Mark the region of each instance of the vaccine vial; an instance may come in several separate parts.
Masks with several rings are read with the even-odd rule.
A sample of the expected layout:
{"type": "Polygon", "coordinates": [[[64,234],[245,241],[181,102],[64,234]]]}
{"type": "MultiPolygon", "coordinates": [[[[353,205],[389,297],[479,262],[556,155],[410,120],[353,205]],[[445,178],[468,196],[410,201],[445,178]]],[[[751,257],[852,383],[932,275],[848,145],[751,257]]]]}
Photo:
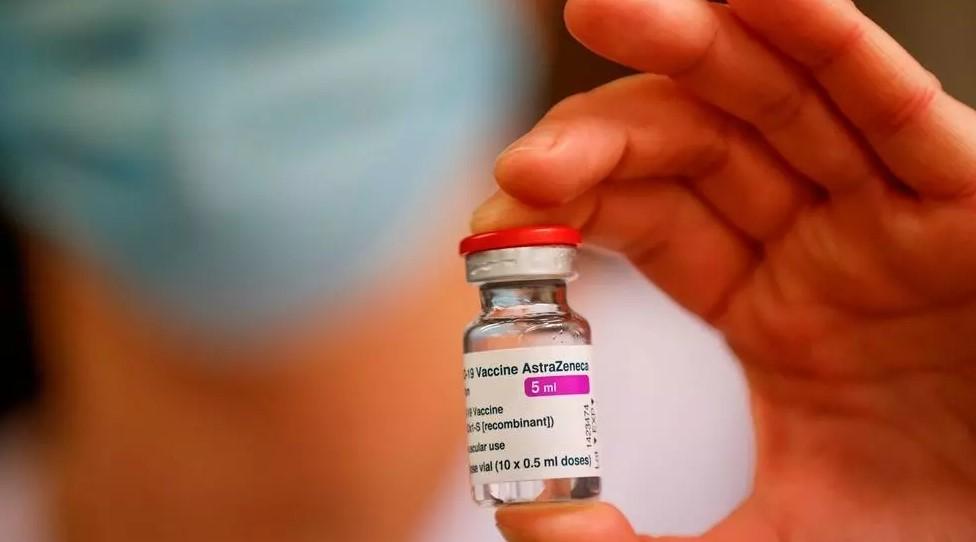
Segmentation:
{"type": "Polygon", "coordinates": [[[563,502],[596,498],[600,492],[600,459],[597,430],[597,405],[593,392],[591,332],[588,322],[569,307],[567,300],[567,283],[575,277],[574,261],[581,238],[577,230],[561,226],[542,226],[499,231],[471,236],[461,241],[460,252],[465,256],[467,281],[480,285],[481,313],[466,331],[464,338],[464,373],[469,461],[474,500],[481,505],[563,502]]]}

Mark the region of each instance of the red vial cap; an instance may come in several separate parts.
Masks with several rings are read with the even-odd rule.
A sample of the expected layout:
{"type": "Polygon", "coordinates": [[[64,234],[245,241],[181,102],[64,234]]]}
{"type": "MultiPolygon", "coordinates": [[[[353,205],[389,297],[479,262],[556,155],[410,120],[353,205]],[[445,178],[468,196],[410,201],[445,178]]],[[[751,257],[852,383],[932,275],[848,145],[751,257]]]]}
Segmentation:
{"type": "Polygon", "coordinates": [[[525,227],[503,230],[472,235],[462,240],[459,249],[461,255],[498,249],[537,246],[556,245],[579,246],[583,240],[579,231],[571,227],[554,225],[525,227]]]}

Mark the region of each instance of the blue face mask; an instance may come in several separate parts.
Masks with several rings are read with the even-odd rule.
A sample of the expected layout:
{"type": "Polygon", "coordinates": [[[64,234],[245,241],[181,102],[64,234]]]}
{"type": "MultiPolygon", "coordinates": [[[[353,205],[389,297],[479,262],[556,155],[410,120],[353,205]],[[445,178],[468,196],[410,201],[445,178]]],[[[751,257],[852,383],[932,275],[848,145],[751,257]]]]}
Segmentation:
{"type": "Polygon", "coordinates": [[[281,317],[312,297],[319,302],[352,287],[385,259],[377,257],[392,224],[411,216],[432,214],[423,205],[435,202],[440,186],[494,120],[508,118],[521,74],[516,59],[526,55],[524,36],[514,12],[493,0],[435,0],[423,3],[356,0],[142,0],[9,0],[0,5],[0,190],[9,210],[29,226],[93,258],[177,317],[194,324],[234,330],[250,328],[281,317]]]}

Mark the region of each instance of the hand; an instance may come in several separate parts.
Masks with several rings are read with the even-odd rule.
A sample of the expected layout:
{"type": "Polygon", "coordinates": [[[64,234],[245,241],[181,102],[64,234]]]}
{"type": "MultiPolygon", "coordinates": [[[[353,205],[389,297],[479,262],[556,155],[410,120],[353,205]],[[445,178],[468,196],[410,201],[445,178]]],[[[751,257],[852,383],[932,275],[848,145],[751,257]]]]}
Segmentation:
{"type": "MultiPolygon", "coordinates": [[[[498,158],[496,176],[503,191],[484,204],[472,219],[475,231],[535,223],[563,222],[581,227],[590,241],[618,250],[677,301],[719,329],[743,363],[750,385],[759,451],[754,490],[743,505],[701,542],[956,541],[976,539],[976,113],[944,93],[935,79],[847,0],[730,0],[728,7],[697,0],[570,0],[565,14],[570,29],[580,41],[603,56],[646,72],[565,100],[498,158]]],[[[619,513],[605,504],[502,509],[497,520],[509,540],[562,542],[639,540],[619,513]]]]}

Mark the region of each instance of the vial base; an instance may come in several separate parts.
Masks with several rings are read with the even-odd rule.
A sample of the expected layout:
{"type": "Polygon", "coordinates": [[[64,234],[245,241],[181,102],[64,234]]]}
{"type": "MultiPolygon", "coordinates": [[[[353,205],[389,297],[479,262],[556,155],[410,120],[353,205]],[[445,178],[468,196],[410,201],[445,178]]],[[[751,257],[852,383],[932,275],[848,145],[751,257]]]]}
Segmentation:
{"type": "Polygon", "coordinates": [[[515,504],[568,502],[595,499],[600,495],[601,481],[600,477],[587,477],[583,478],[572,478],[495,483],[474,485],[472,493],[474,499],[479,505],[488,507],[515,504]]]}

